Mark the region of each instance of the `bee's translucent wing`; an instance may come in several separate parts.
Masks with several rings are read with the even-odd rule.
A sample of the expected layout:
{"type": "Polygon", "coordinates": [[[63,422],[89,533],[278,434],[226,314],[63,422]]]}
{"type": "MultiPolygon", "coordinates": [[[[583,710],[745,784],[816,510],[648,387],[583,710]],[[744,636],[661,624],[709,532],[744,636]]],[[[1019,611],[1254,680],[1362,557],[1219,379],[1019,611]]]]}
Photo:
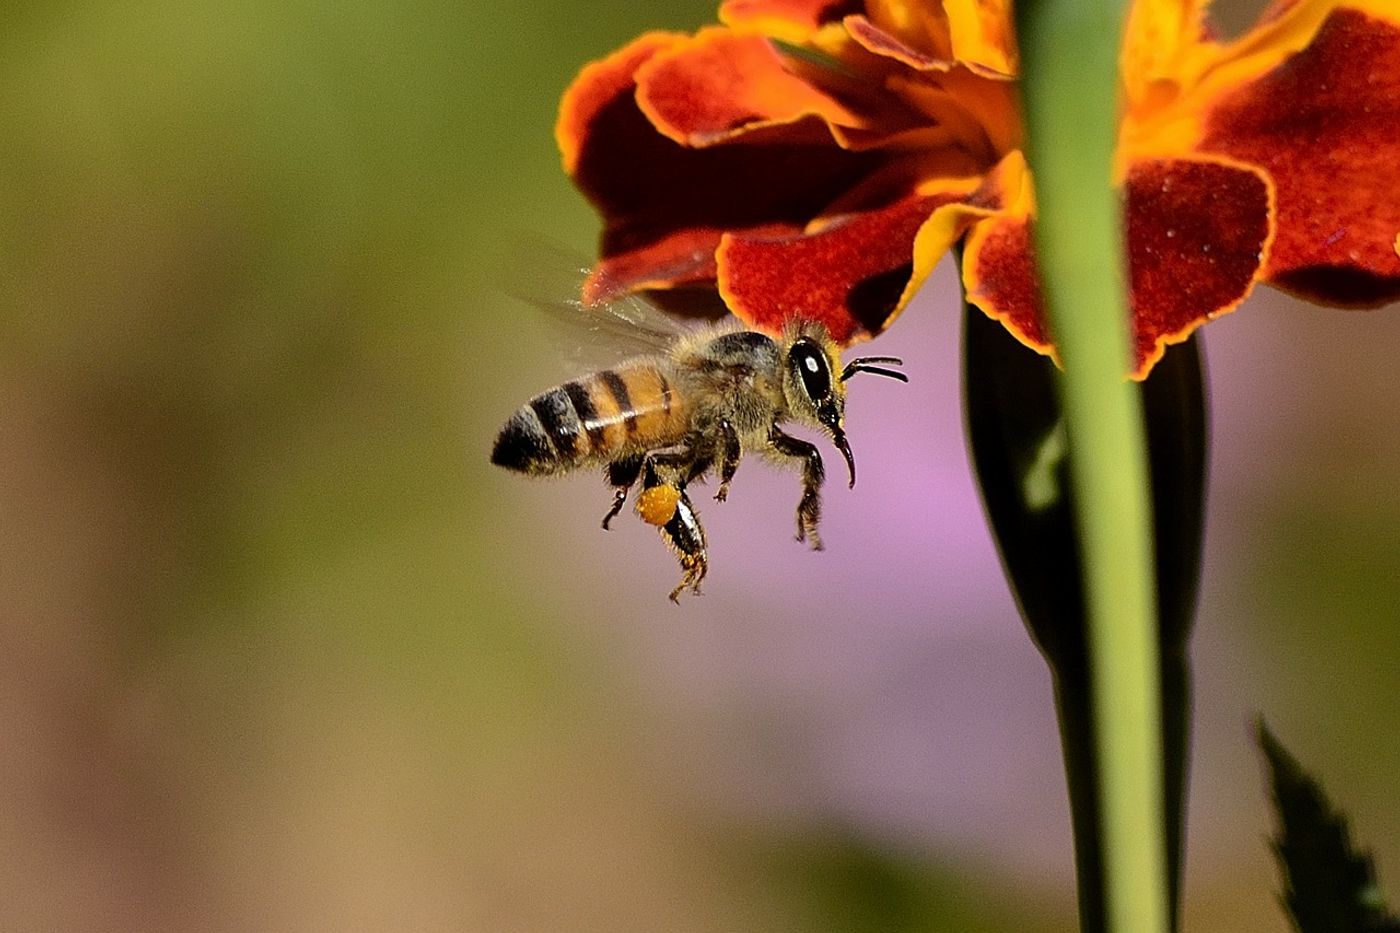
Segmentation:
{"type": "Polygon", "coordinates": [[[608,304],[588,305],[579,298],[580,284],[589,272],[586,264],[561,247],[533,242],[517,248],[507,263],[512,281],[503,288],[507,294],[531,306],[563,358],[577,368],[588,369],[609,365],[625,357],[662,353],[695,327],[672,316],[641,295],[632,295],[608,304]]]}

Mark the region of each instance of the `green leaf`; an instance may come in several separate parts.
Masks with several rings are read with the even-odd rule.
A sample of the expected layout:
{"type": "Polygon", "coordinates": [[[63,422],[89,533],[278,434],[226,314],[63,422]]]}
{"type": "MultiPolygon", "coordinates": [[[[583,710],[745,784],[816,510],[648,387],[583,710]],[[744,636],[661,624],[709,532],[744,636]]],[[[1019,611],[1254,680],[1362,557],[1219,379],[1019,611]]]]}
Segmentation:
{"type": "Polygon", "coordinates": [[[1280,832],[1273,845],[1284,883],[1283,901],[1300,933],[1400,933],[1400,920],[1386,911],[1370,854],[1354,851],[1345,818],[1333,808],[1317,781],[1309,776],[1261,720],[1257,737],[1270,769],[1274,802],[1280,821],[1280,832]]]}

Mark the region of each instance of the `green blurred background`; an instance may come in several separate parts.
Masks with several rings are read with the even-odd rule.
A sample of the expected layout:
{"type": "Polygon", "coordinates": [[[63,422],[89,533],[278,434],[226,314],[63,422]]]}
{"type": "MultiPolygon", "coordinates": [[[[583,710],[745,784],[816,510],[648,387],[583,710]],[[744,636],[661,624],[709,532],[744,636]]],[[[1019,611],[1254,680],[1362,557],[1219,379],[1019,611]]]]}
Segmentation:
{"type": "MultiPolygon", "coordinates": [[[[492,471],[485,460],[495,428],[527,396],[570,375],[527,310],[499,295],[499,256],[524,231],[586,254],[597,222],[560,172],[550,132],[558,96],[578,67],[650,27],[692,29],[714,18],[708,2],[624,5],[409,2],[10,2],[0,17],[0,786],[0,928],[7,930],[1072,930],[1072,865],[1048,681],[1004,591],[963,455],[957,392],[956,293],[947,267],[879,348],[906,356],[914,385],[861,385],[850,414],[862,486],[829,493],[828,553],[811,556],[789,540],[794,479],[746,466],[727,505],[705,507],[714,569],[705,599],[666,604],[676,567],[647,528],[596,529],[609,494],[592,476],[542,484],[492,471]]],[[[1400,408],[1387,349],[1400,345],[1396,315],[1323,312],[1268,294],[1210,329],[1216,429],[1206,588],[1195,653],[1200,670],[1186,921],[1192,931],[1284,931],[1265,839],[1270,821],[1247,729],[1258,710],[1354,815],[1393,893],[1400,890],[1399,744],[1400,408]]]]}

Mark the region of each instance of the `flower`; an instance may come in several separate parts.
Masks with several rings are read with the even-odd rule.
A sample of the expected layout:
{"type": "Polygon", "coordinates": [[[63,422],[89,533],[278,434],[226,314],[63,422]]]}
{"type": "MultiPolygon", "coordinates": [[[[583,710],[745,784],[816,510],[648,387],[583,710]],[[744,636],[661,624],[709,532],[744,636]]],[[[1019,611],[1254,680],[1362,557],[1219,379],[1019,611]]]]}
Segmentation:
{"type": "MultiPolygon", "coordinates": [[[[890,325],[949,247],[963,240],[962,276],[968,300],[1041,353],[1055,354],[1044,320],[1029,232],[1036,209],[1017,102],[1016,60],[1008,0],[725,0],[718,25],[691,35],[655,32],[584,68],[563,99],[556,134],[566,169],[605,218],[600,260],[584,291],[591,302],[642,289],[710,288],[752,328],[777,331],[790,316],[819,319],[842,344],[868,339],[890,325]]],[[[1124,199],[1136,378],[1144,378],[1166,347],[1240,304],[1260,281],[1333,306],[1379,306],[1400,295],[1400,30],[1396,0],[1275,0],[1248,34],[1232,42],[1215,39],[1205,18],[1206,0],[1136,0],[1129,14],[1121,58],[1122,118],[1114,180],[1124,199]]]]}

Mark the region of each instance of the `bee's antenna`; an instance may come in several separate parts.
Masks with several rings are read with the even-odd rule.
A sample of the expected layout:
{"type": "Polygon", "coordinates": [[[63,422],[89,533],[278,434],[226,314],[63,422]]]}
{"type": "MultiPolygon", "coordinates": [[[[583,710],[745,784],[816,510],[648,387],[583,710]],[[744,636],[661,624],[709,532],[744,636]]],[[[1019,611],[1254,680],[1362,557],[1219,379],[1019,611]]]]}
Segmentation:
{"type": "Polygon", "coordinates": [[[902,359],[889,356],[859,357],[849,362],[844,369],[841,376],[843,383],[857,373],[868,373],[888,377],[907,383],[909,378],[904,373],[878,366],[869,365],[876,363],[884,363],[898,365],[903,365],[902,359]]]}

